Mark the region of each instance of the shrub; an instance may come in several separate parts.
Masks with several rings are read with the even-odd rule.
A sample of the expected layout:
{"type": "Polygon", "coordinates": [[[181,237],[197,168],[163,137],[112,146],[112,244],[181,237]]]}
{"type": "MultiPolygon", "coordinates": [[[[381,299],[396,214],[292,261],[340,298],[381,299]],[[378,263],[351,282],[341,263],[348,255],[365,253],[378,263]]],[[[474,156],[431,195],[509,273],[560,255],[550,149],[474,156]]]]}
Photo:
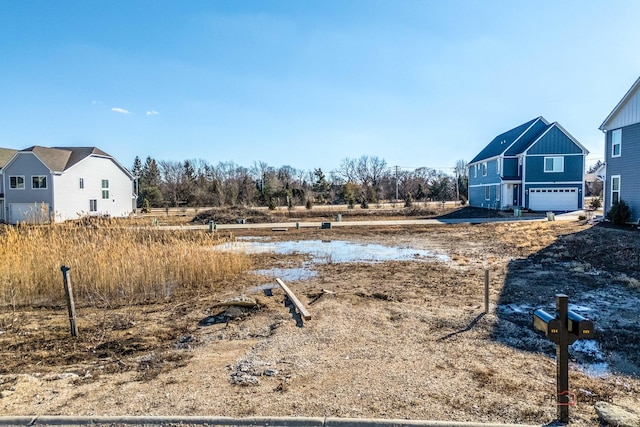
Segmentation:
{"type": "Polygon", "coordinates": [[[360,206],[361,206],[362,209],[368,209],[369,207],[369,205],[366,199],[363,199],[360,206]]]}
{"type": "Polygon", "coordinates": [[[619,200],[613,204],[610,210],[607,214],[607,219],[615,225],[625,225],[630,221],[631,217],[631,211],[627,203],[623,200],[619,200]]]}
{"type": "Polygon", "coordinates": [[[601,207],[602,205],[600,198],[593,198],[590,203],[590,207],[593,209],[597,209],[601,207]]]}
{"type": "Polygon", "coordinates": [[[305,207],[307,208],[305,209],[311,210],[313,206],[313,203],[311,199],[307,199],[305,207]]]}
{"type": "Polygon", "coordinates": [[[413,197],[411,193],[409,191],[406,196],[405,201],[404,207],[407,208],[408,208],[412,207],[413,201],[413,197]]]}

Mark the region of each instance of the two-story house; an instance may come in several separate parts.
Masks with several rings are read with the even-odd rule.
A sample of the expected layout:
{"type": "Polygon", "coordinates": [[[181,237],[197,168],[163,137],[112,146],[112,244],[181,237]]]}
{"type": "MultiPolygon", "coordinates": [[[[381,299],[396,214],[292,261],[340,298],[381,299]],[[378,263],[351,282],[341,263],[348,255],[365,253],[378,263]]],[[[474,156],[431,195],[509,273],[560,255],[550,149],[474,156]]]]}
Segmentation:
{"type": "Polygon", "coordinates": [[[571,211],[583,208],[585,157],[589,152],[557,122],[550,123],[541,116],[496,136],[468,165],[469,171],[469,206],[504,210],[514,208],[526,208],[536,211],[571,211]]]}
{"type": "Polygon", "coordinates": [[[5,222],[5,202],[4,187],[3,172],[4,167],[17,151],[13,149],[0,148],[0,222],[5,222]]]}
{"type": "Polygon", "coordinates": [[[630,206],[632,222],[640,222],[640,86],[640,79],[639,77],[598,129],[605,133],[605,153],[606,175],[604,190],[604,210],[605,216],[611,208],[612,204],[622,199],[630,206]]]}
{"type": "Polygon", "coordinates": [[[115,158],[95,147],[46,147],[34,146],[20,151],[3,149],[0,153],[2,204],[3,221],[14,224],[21,222],[59,222],[89,215],[106,215],[114,217],[125,217],[135,212],[136,204],[135,179],[129,171],[117,162],[115,158]]]}

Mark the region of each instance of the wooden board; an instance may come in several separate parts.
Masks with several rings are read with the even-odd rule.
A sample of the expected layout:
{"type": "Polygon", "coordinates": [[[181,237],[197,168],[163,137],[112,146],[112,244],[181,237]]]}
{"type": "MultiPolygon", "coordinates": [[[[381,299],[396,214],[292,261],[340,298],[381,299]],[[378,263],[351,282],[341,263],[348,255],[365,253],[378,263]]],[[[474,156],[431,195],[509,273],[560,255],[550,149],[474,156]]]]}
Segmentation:
{"type": "Polygon", "coordinates": [[[279,285],[285,292],[291,301],[295,306],[304,320],[308,320],[311,319],[311,315],[299,300],[293,293],[290,288],[286,285],[284,283],[281,279],[277,278],[276,277],[276,281],[279,285]]]}

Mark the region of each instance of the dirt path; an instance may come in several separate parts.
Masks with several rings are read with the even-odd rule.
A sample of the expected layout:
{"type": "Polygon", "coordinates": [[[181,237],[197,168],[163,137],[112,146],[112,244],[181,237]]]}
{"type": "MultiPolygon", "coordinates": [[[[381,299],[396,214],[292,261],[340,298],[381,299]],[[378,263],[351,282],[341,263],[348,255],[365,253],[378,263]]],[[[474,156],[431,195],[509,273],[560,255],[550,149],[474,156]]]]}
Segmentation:
{"type": "Polygon", "coordinates": [[[292,240],[337,241],[430,251],[435,256],[374,263],[341,262],[329,256],[320,261],[305,253],[256,252],[253,256],[256,270],[299,268],[315,272],[311,276],[287,282],[314,316],[301,327],[293,320],[280,289],[273,289],[270,297],[257,287],[273,282],[274,276],[247,274],[233,283],[222,284],[220,293],[114,310],[80,309],[80,338],[69,340],[64,310],[3,311],[0,320],[0,414],[288,416],[364,417],[544,424],[556,419],[554,346],[531,330],[531,309],[552,306],[556,292],[564,292],[596,322],[596,346],[572,351],[570,382],[579,404],[570,410],[574,426],[597,426],[593,404],[601,399],[629,407],[638,407],[640,390],[637,321],[640,309],[639,273],[640,245],[637,233],[591,227],[573,222],[531,222],[518,223],[400,226],[291,230],[280,234],[265,230],[232,230],[239,240],[265,243],[292,240]],[[224,313],[215,303],[240,294],[251,296],[260,303],[256,309],[224,313]],[[491,270],[490,314],[484,314],[483,280],[485,266],[491,270]],[[584,368],[599,365],[603,374],[587,374],[584,368]]]}

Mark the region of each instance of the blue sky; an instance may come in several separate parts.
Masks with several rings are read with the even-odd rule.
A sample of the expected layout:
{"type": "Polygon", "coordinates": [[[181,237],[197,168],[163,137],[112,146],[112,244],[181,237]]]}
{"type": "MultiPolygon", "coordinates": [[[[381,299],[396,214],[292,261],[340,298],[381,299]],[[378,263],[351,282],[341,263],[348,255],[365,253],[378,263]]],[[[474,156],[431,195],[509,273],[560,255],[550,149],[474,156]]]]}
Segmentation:
{"type": "Polygon", "coordinates": [[[305,169],[337,170],[342,159],[369,155],[384,158],[389,166],[451,168],[458,159],[471,160],[494,136],[540,115],[558,122],[591,151],[590,163],[604,156],[599,126],[640,74],[640,1],[459,0],[385,1],[368,0],[151,1],[0,1],[0,146],[22,149],[32,145],[55,146],[98,146],[129,167],[136,155],[161,160],[203,159],[213,164],[230,161],[249,167],[256,161],[305,169]]]}

